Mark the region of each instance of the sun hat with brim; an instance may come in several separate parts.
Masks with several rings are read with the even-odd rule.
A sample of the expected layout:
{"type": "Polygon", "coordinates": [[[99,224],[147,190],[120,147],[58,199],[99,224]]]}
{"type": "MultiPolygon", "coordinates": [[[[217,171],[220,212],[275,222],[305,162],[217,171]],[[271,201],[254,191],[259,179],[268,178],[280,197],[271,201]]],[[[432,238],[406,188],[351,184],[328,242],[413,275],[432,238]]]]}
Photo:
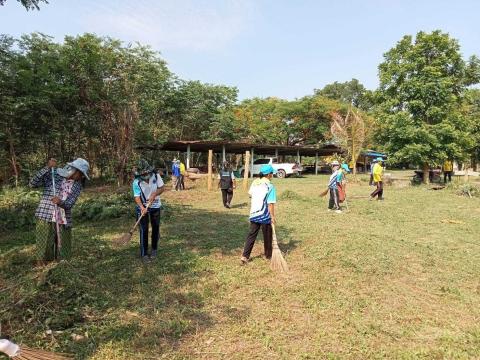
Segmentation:
{"type": "Polygon", "coordinates": [[[277,172],[270,164],[266,164],[261,166],[260,171],[263,175],[267,175],[271,173],[272,174],[276,174],[277,172]]]}
{"type": "Polygon", "coordinates": [[[145,159],[140,159],[137,164],[136,170],[135,172],[135,176],[139,176],[143,174],[152,172],[154,169],[154,167],[149,164],[145,159]]]}
{"type": "Polygon", "coordinates": [[[350,172],[350,170],[348,166],[348,164],[344,163],[341,165],[341,168],[348,172],[350,172]]]}
{"type": "MultiPolygon", "coordinates": [[[[89,175],[88,177],[89,166],[89,162],[82,158],[78,158],[72,162],[67,163],[67,166],[69,166],[76,169],[82,173],[85,177],[86,179],[90,180],[89,175]]],[[[67,169],[63,168],[64,169],[59,169],[58,168],[57,173],[62,176],[66,176],[68,172],[67,169]]]]}
{"type": "Polygon", "coordinates": [[[333,166],[340,166],[340,163],[339,162],[335,160],[336,161],[332,161],[330,165],[333,166]]]}
{"type": "Polygon", "coordinates": [[[375,160],[378,162],[383,162],[384,161],[382,157],[379,157],[375,160]]]}

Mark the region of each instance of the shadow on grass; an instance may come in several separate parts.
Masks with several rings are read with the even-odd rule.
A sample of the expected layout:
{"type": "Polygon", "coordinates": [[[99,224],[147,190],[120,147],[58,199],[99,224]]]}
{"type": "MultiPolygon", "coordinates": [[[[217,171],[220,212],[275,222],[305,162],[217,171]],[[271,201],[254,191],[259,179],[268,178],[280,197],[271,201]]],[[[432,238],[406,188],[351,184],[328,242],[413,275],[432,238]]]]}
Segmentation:
{"type": "MultiPolygon", "coordinates": [[[[161,227],[161,236],[158,260],[144,266],[138,256],[138,234],[134,236],[131,243],[122,248],[111,247],[111,240],[126,230],[134,218],[118,219],[101,223],[77,225],[74,238],[75,244],[74,256],[70,261],[51,264],[43,268],[33,268],[32,248],[21,246],[12,241],[1,245],[11,244],[10,249],[0,255],[0,269],[2,280],[0,284],[0,314],[3,336],[30,346],[72,353],[79,359],[85,359],[95,354],[108,344],[121,347],[128,358],[134,351],[147,354],[154,349],[157,354],[174,350],[181,344],[186,335],[197,333],[215,325],[215,320],[205,308],[206,301],[221,294],[222,284],[215,273],[212,254],[235,255],[233,262],[240,256],[249,227],[248,219],[242,215],[227,211],[201,211],[190,206],[167,207],[161,227]],[[81,341],[72,340],[75,335],[81,335],[81,341]]],[[[282,237],[282,250],[291,252],[296,246],[287,229],[277,227],[282,237]]],[[[243,316],[247,314],[232,314],[232,309],[218,309],[224,318],[243,316]]]]}

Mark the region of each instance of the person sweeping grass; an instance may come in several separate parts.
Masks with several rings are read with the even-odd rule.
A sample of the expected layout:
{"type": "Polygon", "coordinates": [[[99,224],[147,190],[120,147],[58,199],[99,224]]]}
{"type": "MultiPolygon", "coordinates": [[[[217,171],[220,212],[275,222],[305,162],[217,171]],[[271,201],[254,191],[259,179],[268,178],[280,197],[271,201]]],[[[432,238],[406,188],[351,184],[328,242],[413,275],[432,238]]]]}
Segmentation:
{"type": "Polygon", "coordinates": [[[38,265],[43,265],[49,261],[71,258],[72,238],[72,209],[82,190],[84,180],[88,179],[89,163],[80,157],[74,161],[69,163],[63,168],[55,169],[57,163],[55,159],[50,159],[45,167],[38,171],[29,183],[30,187],[35,188],[43,187],[43,194],[35,213],[36,220],[36,259],[38,265]]]}
{"type": "Polygon", "coordinates": [[[165,189],[163,181],[161,177],[149,163],[142,158],[138,163],[135,174],[135,178],[132,185],[134,198],[136,205],[136,212],[137,220],[141,219],[139,224],[140,238],[140,255],[143,262],[145,263],[156,258],[159,239],[160,237],[160,220],[161,204],[160,195],[165,189]],[[148,237],[149,221],[151,224],[151,246],[152,250],[149,258],[148,249],[148,237]]]}
{"type": "Polygon", "coordinates": [[[276,171],[271,165],[263,165],[260,170],[260,177],[254,180],[250,188],[249,193],[251,197],[250,228],[245,244],[241,260],[242,265],[248,263],[250,255],[257,237],[259,230],[262,229],[264,244],[264,252],[265,258],[270,260],[272,256],[272,224],[275,224],[275,214],[276,190],[271,180],[276,171]]]}

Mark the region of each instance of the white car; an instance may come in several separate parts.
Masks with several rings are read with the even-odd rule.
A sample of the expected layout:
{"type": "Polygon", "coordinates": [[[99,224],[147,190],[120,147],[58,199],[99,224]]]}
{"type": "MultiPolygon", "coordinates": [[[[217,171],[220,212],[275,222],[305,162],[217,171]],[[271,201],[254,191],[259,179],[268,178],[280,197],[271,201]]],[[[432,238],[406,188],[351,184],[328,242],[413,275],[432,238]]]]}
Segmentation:
{"type": "MultiPolygon", "coordinates": [[[[291,175],[300,175],[303,169],[301,165],[296,163],[279,163],[277,158],[264,158],[255,160],[253,164],[253,170],[250,164],[249,174],[253,173],[254,176],[259,174],[261,166],[266,164],[270,164],[277,172],[276,176],[279,178],[284,178],[291,175]]],[[[242,166],[239,170],[242,178],[244,175],[245,169],[242,166]]]]}

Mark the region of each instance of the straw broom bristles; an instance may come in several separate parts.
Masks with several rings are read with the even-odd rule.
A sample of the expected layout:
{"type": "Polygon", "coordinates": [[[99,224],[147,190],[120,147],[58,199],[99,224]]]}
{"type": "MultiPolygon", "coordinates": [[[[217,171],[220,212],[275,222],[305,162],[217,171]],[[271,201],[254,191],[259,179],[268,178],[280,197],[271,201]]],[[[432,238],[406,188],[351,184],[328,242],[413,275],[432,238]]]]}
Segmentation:
{"type": "Polygon", "coordinates": [[[329,188],[325,189],[321,194],[320,192],[320,197],[322,197],[326,196],[329,190],[329,188]]]}
{"type": "Polygon", "coordinates": [[[7,355],[10,359],[19,360],[66,360],[73,359],[72,355],[60,353],[55,353],[42,350],[32,349],[25,347],[21,347],[14,343],[8,340],[4,339],[0,339],[0,351],[7,355]]]}
{"type": "MultiPolygon", "coordinates": [[[[125,245],[129,243],[132,237],[133,233],[143,217],[147,212],[146,212],[140,216],[134,225],[130,230],[129,232],[124,234],[118,238],[114,240],[113,239],[114,244],[119,245],[125,245]]],[[[150,207],[151,203],[149,201],[146,206],[146,211],[150,207]]]]}
{"type": "Polygon", "coordinates": [[[274,224],[272,224],[272,249],[272,256],[270,266],[273,271],[280,272],[287,272],[288,270],[288,266],[279,248],[274,224]]]}

